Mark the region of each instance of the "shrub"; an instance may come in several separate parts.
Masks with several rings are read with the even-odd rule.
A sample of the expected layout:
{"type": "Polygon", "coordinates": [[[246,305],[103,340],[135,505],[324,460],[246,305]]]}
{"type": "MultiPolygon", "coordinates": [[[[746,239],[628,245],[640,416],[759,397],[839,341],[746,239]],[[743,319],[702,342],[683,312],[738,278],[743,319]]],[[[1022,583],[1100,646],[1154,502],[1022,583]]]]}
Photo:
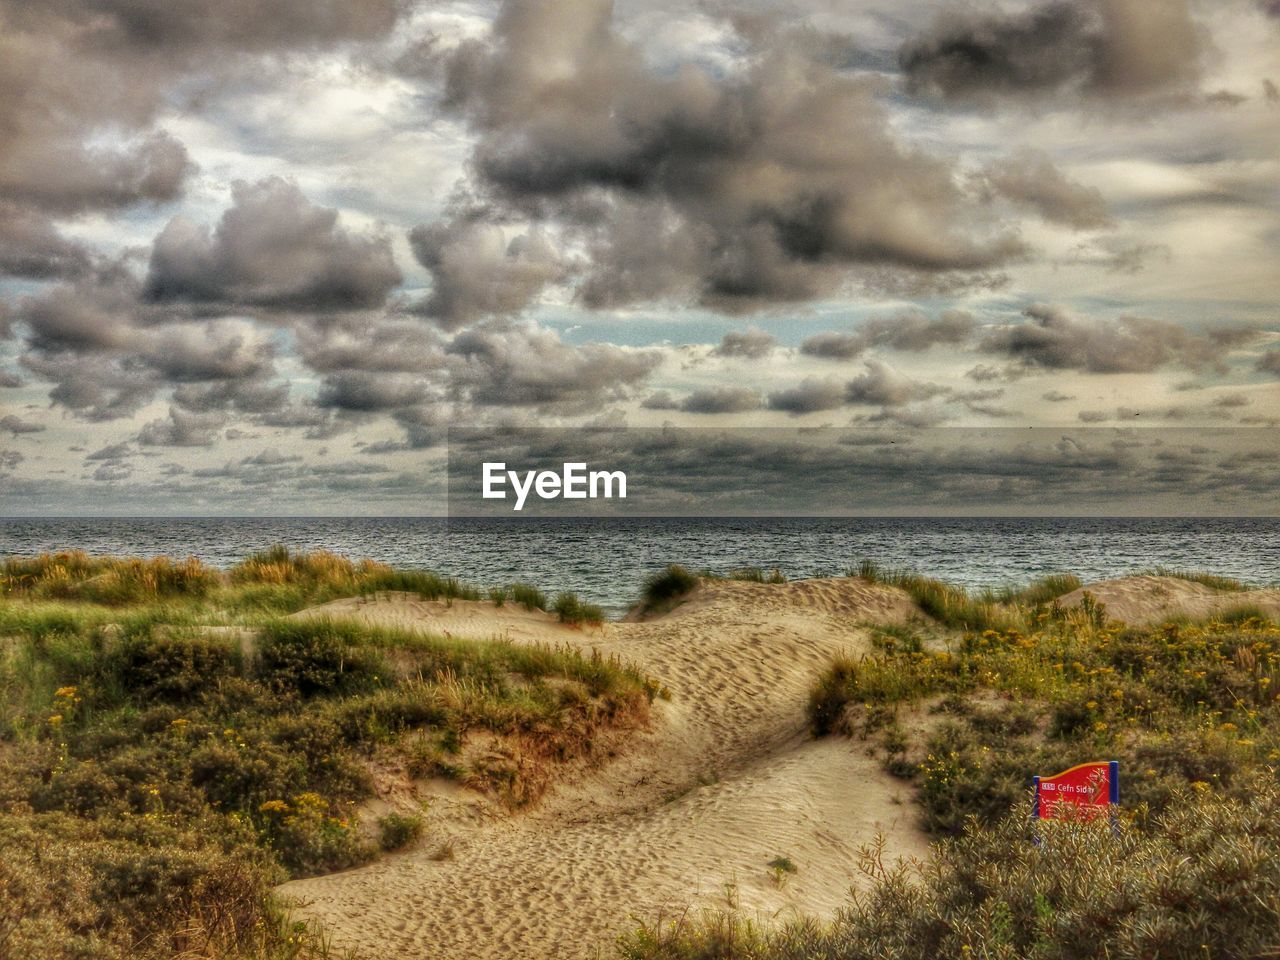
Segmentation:
{"type": "Polygon", "coordinates": [[[345,869],[367,861],[373,855],[369,845],[361,836],[350,812],[336,811],[331,801],[313,791],[306,791],[287,799],[269,799],[260,804],[257,817],[264,837],[279,854],[282,861],[295,876],[310,876],[345,869]]]}
{"type": "Polygon", "coordinates": [[[856,686],[857,665],[849,657],[839,657],[830,664],[811,690],[808,707],[808,716],[811,729],[815,736],[823,736],[837,732],[843,732],[843,718],[846,707],[853,699],[853,690],[856,686]]]}
{"type": "Polygon", "coordinates": [[[359,632],[350,625],[324,620],[291,621],[273,621],[264,629],[259,648],[259,674],[270,687],[282,693],[293,693],[304,698],[320,695],[341,695],[372,689],[390,669],[377,652],[354,644],[359,632]]]}
{"type": "Polygon", "coordinates": [[[215,689],[220,680],[239,674],[241,668],[240,651],[230,643],[201,636],[145,635],[125,639],[109,657],[107,665],[118,687],[144,702],[159,700],[170,702],[183,702],[215,689]]]}
{"type": "Polygon", "coordinates": [[[567,592],[562,592],[557,596],[553,609],[560,621],[569,624],[601,624],[604,620],[604,612],[599,606],[583,602],[574,594],[567,592]]]}
{"type": "Polygon", "coordinates": [[[1008,808],[1033,773],[1050,773],[1099,756],[1121,760],[1126,802],[1147,802],[1157,812],[1190,783],[1205,783],[1235,794],[1251,775],[1280,759],[1280,626],[1255,620],[1125,630],[1109,623],[1099,610],[1068,621],[1048,621],[1035,633],[989,631],[965,635],[955,652],[928,652],[888,644],[856,661],[838,657],[812,687],[808,716],[815,735],[838,732],[870,738],[891,773],[917,779],[924,826],[937,833],[956,833],[970,814],[991,822],[1008,808]],[[892,722],[897,710],[913,711],[921,721],[903,726],[892,722]]]}
{"type": "MultiPolygon", "coordinates": [[[[245,835],[239,845],[224,825],[204,822],[179,827],[140,818],[126,825],[51,814],[32,817],[0,815],[0,953],[13,957],[39,957],[45,960],[158,960],[181,956],[233,956],[250,953],[269,919],[269,885],[281,878],[257,852],[245,835]]],[[[313,956],[310,949],[299,949],[298,957],[313,956]]]]}
{"type": "Polygon", "coordinates": [[[692,591],[698,585],[698,577],[682,566],[671,563],[663,570],[650,575],[644,583],[640,608],[644,612],[654,611],[668,605],[692,591]]]}
{"type": "Polygon", "coordinates": [[[799,920],[779,930],[768,930],[726,914],[642,928],[621,941],[621,955],[628,960],[821,960],[862,957],[893,960],[1036,957],[1045,960],[1123,960],[1263,957],[1277,949],[1280,927],[1280,786],[1270,777],[1253,783],[1248,800],[1239,801],[1203,791],[1183,790],[1160,818],[1130,825],[1116,838],[1105,821],[1057,822],[1040,826],[1041,842],[1036,844],[1025,804],[994,826],[969,825],[961,837],[938,845],[927,865],[887,867],[877,847],[864,851],[862,867],[868,882],[831,925],[799,920]]]}
{"type": "Polygon", "coordinates": [[[402,849],[415,842],[421,837],[424,827],[423,817],[415,814],[406,815],[395,812],[391,812],[378,819],[380,847],[385,851],[389,852],[402,849]]]}
{"type": "Polygon", "coordinates": [[[509,586],[508,591],[511,600],[528,610],[546,610],[548,604],[545,595],[536,587],[522,583],[516,583],[509,586]]]}

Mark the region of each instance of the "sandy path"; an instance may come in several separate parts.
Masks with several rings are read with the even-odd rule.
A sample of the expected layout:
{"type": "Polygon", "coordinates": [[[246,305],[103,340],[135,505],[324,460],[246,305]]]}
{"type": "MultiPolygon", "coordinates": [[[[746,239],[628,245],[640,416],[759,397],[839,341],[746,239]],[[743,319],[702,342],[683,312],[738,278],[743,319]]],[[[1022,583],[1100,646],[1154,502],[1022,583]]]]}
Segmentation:
{"type": "Polygon", "coordinates": [[[517,640],[569,643],[623,656],[668,686],[672,700],[656,704],[654,723],[616,760],[559,788],[531,813],[512,818],[487,816],[455,797],[437,800],[428,822],[454,840],[454,859],[432,860],[433,842],[358,870],[287,884],[281,890],[304,903],[303,913],[322,919],[340,946],[363,947],[370,956],[405,958],[567,958],[594,956],[638,918],[673,917],[690,908],[737,906],[751,916],[829,915],[846,901],[860,847],[882,833],[895,855],[924,855],[928,844],[915,826],[908,790],[847,741],[811,741],[805,733],[804,705],[811,679],[834,654],[866,642],[857,622],[902,620],[915,609],[901,592],[848,580],[769,585],[709,582],[675,612],[652,622],[611,624],[590,633],[570,630],[541,615],[476,603],[437,604],[398,598],[334,603],[312,612],[467,636],[507,635],[517,640]],[[766,864],[777,856],[790,857],[799,871],[777,886],[766,864]]]}
{"type": "Polygon", "coordinates": [[[1078,604],[1086,591],[1105,604],[1108,617],[1134,625],[1157,624],[1167,619],[1180,616],[1201,619],[1243,607],[1257,607],[1272,617],[1280,617],[1280,589],[1273,588],[1245,591],[1218,591],[1202,584],[1173,577],[1142,575],[1094,583],[1063,596],[1059,602],[1066,607],[1078,604]]]}

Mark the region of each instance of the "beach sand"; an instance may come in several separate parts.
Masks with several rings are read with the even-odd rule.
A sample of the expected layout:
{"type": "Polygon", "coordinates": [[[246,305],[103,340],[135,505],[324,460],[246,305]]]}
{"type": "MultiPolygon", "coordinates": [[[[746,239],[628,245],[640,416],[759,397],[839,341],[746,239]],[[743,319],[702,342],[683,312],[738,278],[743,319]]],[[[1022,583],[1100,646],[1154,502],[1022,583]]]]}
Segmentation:
{"type": "Polygon", "coordinates": [[[1243,591],[1219,591],[1197,582],[1166,576],[1142,575],[1092,583],[1060,598],[1059,603],[1066,608],[1081,604],[1085,591],[1105,605],[1108,618],[1122,621],[1135,626],[1157,624],[1170,619],[1182,617],[1199,620],[1247,607],[1255,607],[1272,617],[1280,616],[1280,589],[1273,588],[1243,591]]]}
{"type": "Polygon", "coordinates": [[[890,858],[924,856],[928,841],[916,826],[910,787],[886,774],[856,743],[841,739],[814,741],[807,733],[804,711],[810,683],[835,654],[866,649],[865,622],[900,622],[917,611],[902,591],[849,579],[772,585],[707,581],[671,613],[648,621],[611,623],[584,631],[563,626],[548,615],[478,602],[426,602],[400,595],[338,601],[303,613],[468,637],[573,645],[632,661],[669,690],[670,700],[657,700],[650,728],[630,737],[617,756],[591,769],[576,769],[532,811],[510,816],[468,791],[436,784],[415,785],[432,800],[421,846],[352,871],[285,884],[280,892],[300,902],[299,914],[321,919],[337,947],[358,947],[375,957],[566,958],[594,956],[640,920],[677,919],[687,911],[735,907],[747,916],[773,921],[793,915],[828,917],[847,902],[849,886],[859,882],[859,850],[882,835],[890,858]],[[786,856],[798,869],[779,884],[768,862],[786,856]]]}
{"type": "MultiPolygon", "coordinates": [[[[925,857],[929,842],[917,826],[910,786],[892,778],[854,740],[810,738],[804,712],[811,683],[836,654],[869,650],[867,623],[897,623],[923,615],[902,590],[851,579],[768,584],[708,580],[666,615],[581,629],[566,627],[544,612],[480,602],[428,602],[403,594],[341,600],[300,613],[460,637],[573,646],[630,661],[665,687],[671,698],[656,701],[650,727],[605,745],[603,762],[566,767],[561,782],[531,811],[513,815],[479,794],[447,783],[388,782],[367,815],[427,798],[427,833],[418,847],[352,871],[285,884],[280,891],[300,904],[297,913],[320,920],[338,947],[360,947],[373,957],[522,958],[572,958],[605,955],[617,936],[645,922],[731,908],[766,922],[796,916],[831,917],[860,880],[859,851],[882,836],[889,859],[925,857]],[[782,856],[798,868],[780,883],[767,864],[782,856]]],[[[1067,608],[1081,603],[1086,590],[1106,605],[1108,617],[1142,625],[1180,616],[1201,618],[1250,604],[1280,616],[1280,589],[1222,593],[1195,582],[1161,576],[1138,576],[1092,584],[1060,598],[1067,608]]]]}

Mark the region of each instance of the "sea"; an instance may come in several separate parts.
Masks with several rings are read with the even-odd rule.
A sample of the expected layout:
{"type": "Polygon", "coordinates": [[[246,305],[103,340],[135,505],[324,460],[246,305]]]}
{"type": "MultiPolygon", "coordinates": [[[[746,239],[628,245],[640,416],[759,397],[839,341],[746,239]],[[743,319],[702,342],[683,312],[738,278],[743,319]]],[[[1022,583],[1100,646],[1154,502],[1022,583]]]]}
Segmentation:
{"type": "Polygon", "coordinates": [[[969,588],[1021,585],[1048,573],[1074,573],[1088,582],[1157,568],[1211,572],[1258,585],[1280,584],[1280,518],[541,518],[513,519],[373,518],[71,518],[0,518],[0,558],[75,548],[97,555],[193,556],[222,568],[276,543],[298,550],[324,549],[354,558],[367,557],[399,567],[429,569],[485,587],[523,580],[551,593],[568,589],[618,615],[635,602],[645,577],[671,563],[722,574],[746,566],[779,571],[790,579],[844,574],[867,558],[886,568],[911,570],[969,588]]]}

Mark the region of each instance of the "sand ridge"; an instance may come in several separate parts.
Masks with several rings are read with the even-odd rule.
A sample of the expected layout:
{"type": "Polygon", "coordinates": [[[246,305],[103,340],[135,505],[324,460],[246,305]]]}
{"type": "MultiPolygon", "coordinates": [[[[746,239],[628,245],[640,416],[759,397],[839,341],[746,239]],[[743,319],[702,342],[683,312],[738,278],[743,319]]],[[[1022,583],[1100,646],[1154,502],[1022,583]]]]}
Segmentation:
{"type": "Polygon", "coordinates": [[[1240,591],[1217,590],[1198,582],[1168,576],[1140,575],[1092,583],[1061,597],[1058,602],[1064,607],[1072,607],[1081,603],[1086,592],[1105,605],[1107,617],[1137,626],[1156,624],[1171,618],[1185,617],[1195,620],[1204,619],[1240,608],[1255,607],[1274,617],[1280,617],[1280,587],[1240,591]]]}
{"type": "Polygon", "coordinates": [[[846,740],[813,741],[806,732],[804,709],[810,682],[834,654],[865,648],[864,622],[900,622],[918,613],[913,603],[897,589],[846,579],[775,584],[705,581],[687,600],[662,618],[576,631],[541,613],[474,602],[433,603],[396,595],[338,601],[303,613],[459,636],[574,645],[631,660],[670,690],[670,700],[656,702],[653,722],[617,758],[558,787],[531,812],[509,818],[456,795],[435,795],[422,847],[352,871],[286,884],[281,892],[302,902],[301,913],[321,919],[339,947],[354,946],[376,956],[471,958],[566,958],[595,956],[639,919],[674,918],[689,910],[734,908],[767,920],[796,914],[829,916],[847,901],[861,847],[882,834],[893,856],[924,856],[928,843],[915,824],[909,789],[846,740]],[[778,884],[767,863],[780,855],[792,859],[799,871],[778,884]],[[440,831],[448,834],[453,858],[438,860],[440,831]]]}

